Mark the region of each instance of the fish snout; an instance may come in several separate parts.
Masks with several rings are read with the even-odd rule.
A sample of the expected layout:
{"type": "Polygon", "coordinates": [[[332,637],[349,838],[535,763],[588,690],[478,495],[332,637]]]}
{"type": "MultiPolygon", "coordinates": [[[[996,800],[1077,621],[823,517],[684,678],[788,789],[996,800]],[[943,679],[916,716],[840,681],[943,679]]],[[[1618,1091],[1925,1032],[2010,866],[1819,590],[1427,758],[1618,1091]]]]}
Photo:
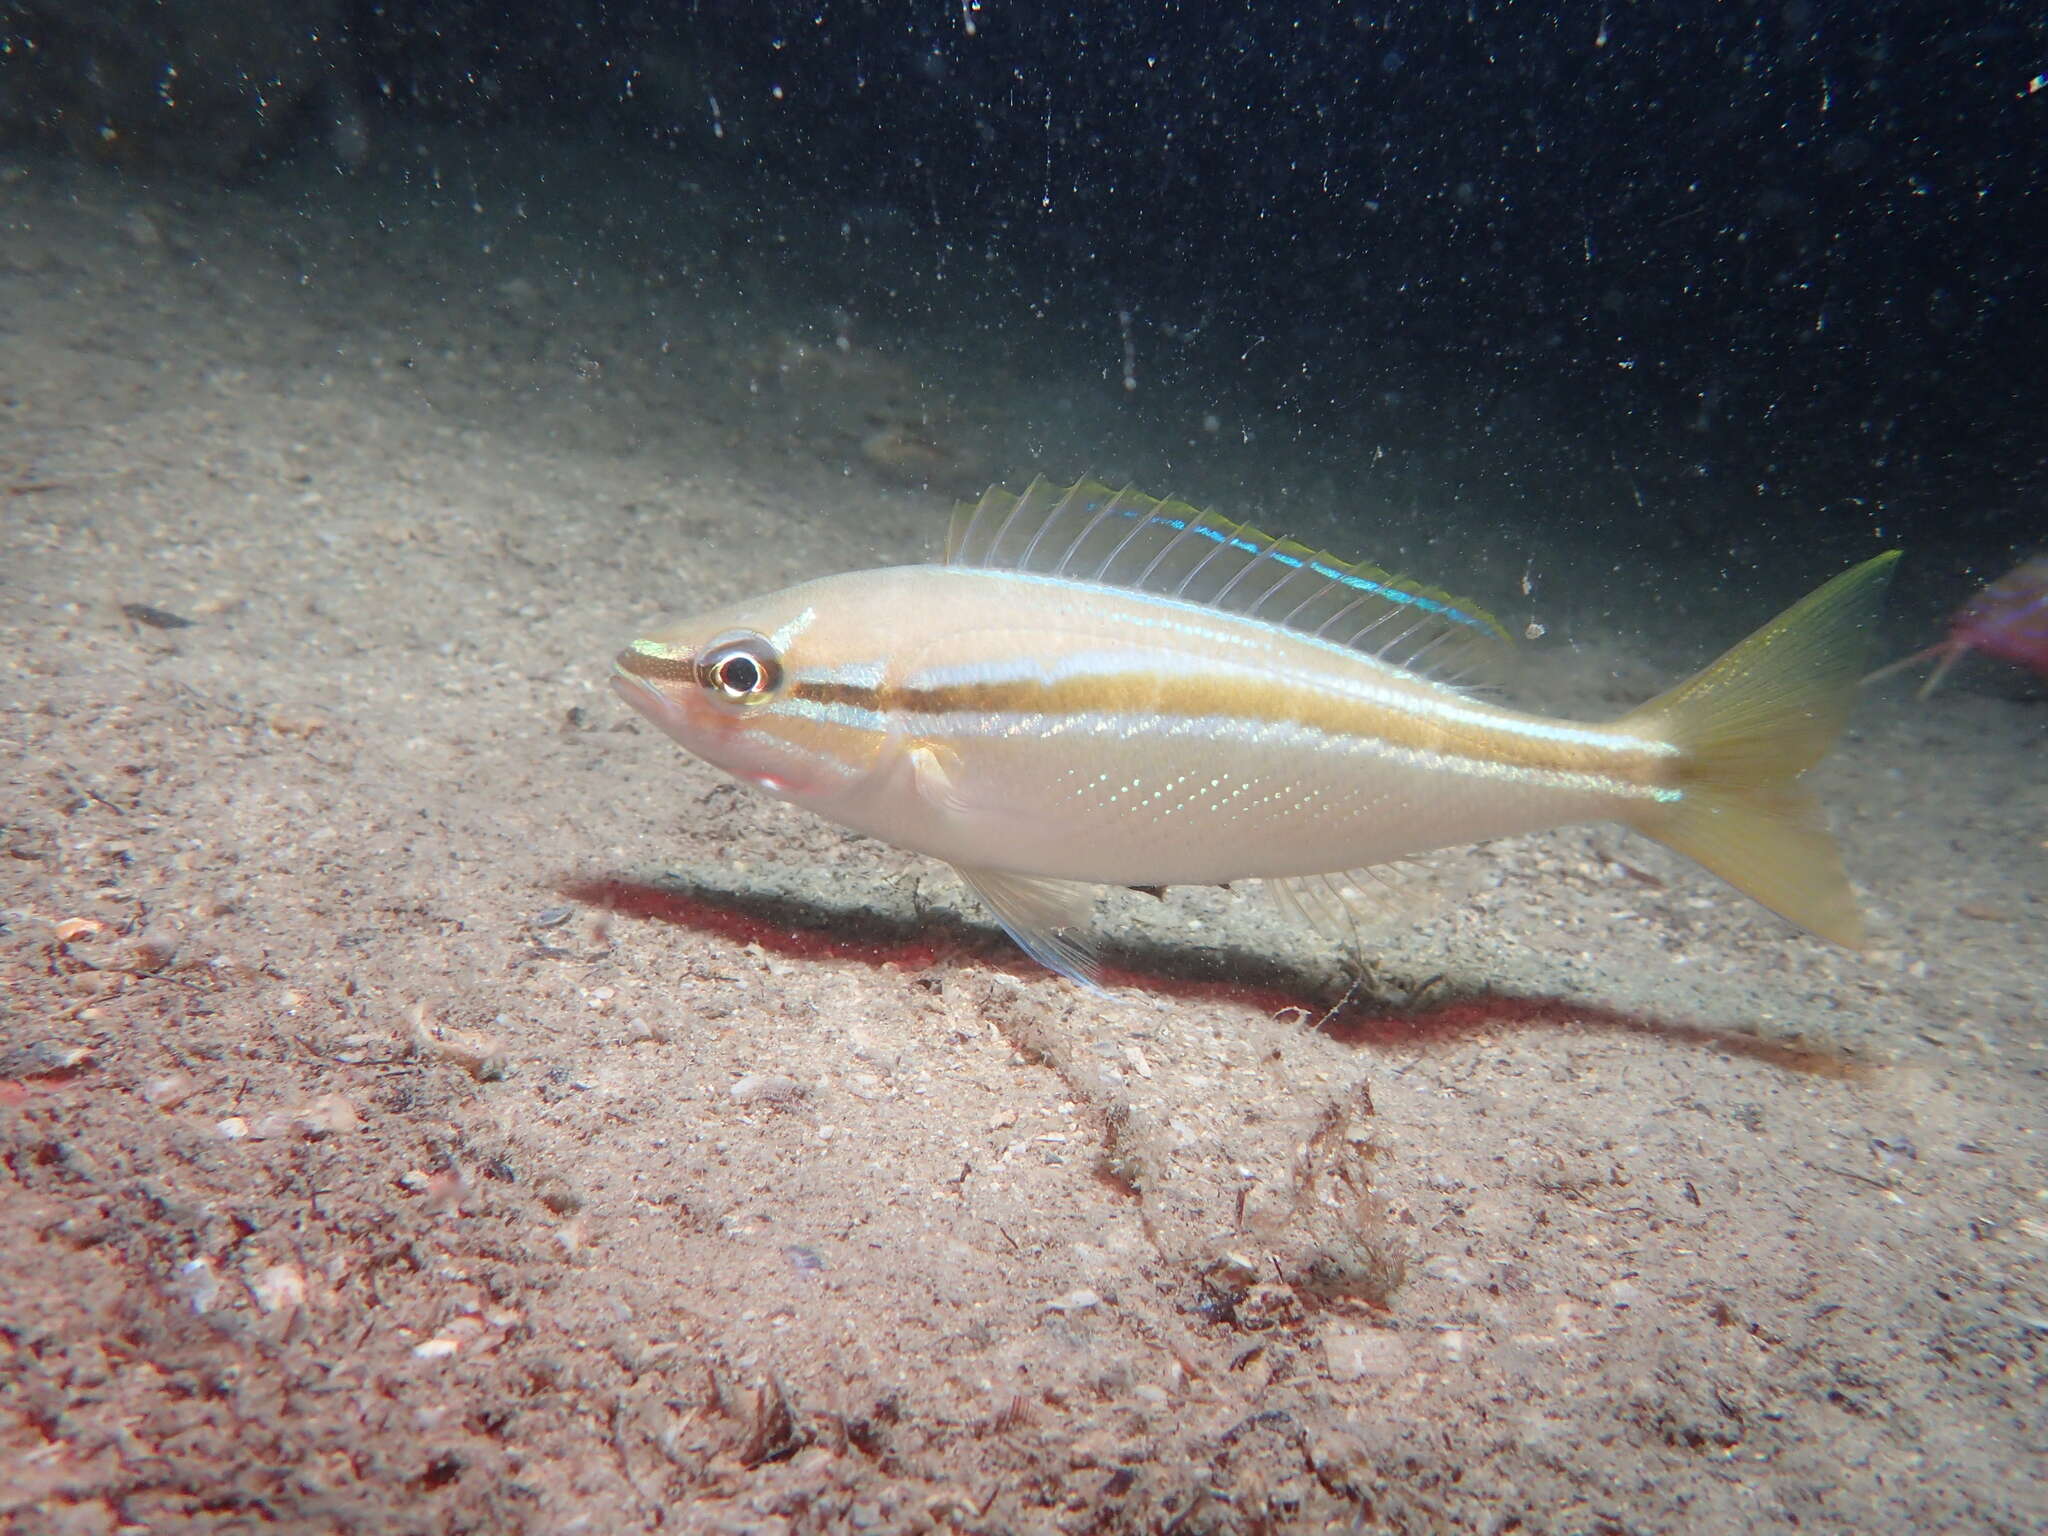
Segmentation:
{"type": "Polygon", "coordinates": [[[634,709],[684,745],[690,745],[691,717],[687,704],[697,689],[692,656],[673,647],[654,647],[638,641],[617,654],[610,682],[614,692],[634,709]]]}
{"type": "Polygon", "coordinates": [[[634,641],[617,654],[614,664],[614,678],[625,677],[655,688],[663,684],[689,684],[695,680],[695,656],[688,647],[642,637],[634,641]]]}

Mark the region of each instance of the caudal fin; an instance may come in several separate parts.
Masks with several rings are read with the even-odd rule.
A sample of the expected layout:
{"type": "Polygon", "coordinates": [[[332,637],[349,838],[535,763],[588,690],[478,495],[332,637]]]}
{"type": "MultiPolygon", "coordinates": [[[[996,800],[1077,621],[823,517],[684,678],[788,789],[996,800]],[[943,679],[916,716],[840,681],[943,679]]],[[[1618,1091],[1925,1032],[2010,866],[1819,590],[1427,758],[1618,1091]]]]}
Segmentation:
{"type": "Polygon", "coordinates": [[[1819,588],[1694,676],[1624,717],[1625,728],[1661,737],[1681,749],[1677,800],[1648,805],[1632,822],[1638,830],[1696,861],[1774,912],[1823,938],[1852,948],[1861,945],[1864,925],[1816,798],[1795,781],[1828,752],[1845,724],[1869,648],[1870,631],[1899,553],[1894,550],[1858,565],[1819,588]]]}

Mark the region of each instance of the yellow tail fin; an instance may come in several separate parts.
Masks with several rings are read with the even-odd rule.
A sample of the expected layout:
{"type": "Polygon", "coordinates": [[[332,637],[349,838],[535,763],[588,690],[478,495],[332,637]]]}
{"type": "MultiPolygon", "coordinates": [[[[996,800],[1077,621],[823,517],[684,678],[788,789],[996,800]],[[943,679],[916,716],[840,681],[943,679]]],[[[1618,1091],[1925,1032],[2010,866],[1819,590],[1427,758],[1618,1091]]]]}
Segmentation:
{"type": "Polygon", "coordinates": [[[1862,563],[1817,589],[1696,675],[1624,717],[1627,728],[1660,736],[1682,749],[1677,800],[1648,806],[1634,821],[1636,829],[1693,859],[1769,909],[1821,937],[1852,948],[1861,943],[1864,925],[1816,798],[1795,781],[1826,754],[1843,728],[1865,663],[1871,628],[1899,551],[1892,551],[1862,563]]]}

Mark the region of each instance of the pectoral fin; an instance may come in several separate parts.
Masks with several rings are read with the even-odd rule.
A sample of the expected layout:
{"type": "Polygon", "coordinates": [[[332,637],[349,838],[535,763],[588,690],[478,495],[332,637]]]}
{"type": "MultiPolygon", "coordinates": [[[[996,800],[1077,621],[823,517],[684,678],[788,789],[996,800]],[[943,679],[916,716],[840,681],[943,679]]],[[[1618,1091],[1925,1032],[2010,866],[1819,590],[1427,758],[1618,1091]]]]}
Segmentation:
{"type": "Polygon", "coordinates": [[[908,755],[914,788],[918,796],[933,813],[949,817],[964,814],[967,809],[956,787],[949,760],[953,754],[928,744],[921,744],[909,750],[908,755]]]}
{"type": "Polygon", "coordinates": [[[956,871],[992,911],[1000,924],[1026,953],[1043,965],[1092,991],[1101,991],[1099,966],[1086,932],[1092,917],[1095,888],[1087,883],[1019,875],[1001,871],[955,866],[956,871]]]}
{"type": "MultiPolygon", "coordinates": [[[[1100,991],[1099,968],[1086,933],[1092,918],[1095,890],[1089,883],[1020,875],[1004,871],[955,865],[956,872],[985,903],[1008,934],[1033,960],[1091,990],[1100,991]]],[[[916,793],[936,816],[967,814],[952,773],[951,754],[943,748],[921,743],[908,753],[916,793]]]]}

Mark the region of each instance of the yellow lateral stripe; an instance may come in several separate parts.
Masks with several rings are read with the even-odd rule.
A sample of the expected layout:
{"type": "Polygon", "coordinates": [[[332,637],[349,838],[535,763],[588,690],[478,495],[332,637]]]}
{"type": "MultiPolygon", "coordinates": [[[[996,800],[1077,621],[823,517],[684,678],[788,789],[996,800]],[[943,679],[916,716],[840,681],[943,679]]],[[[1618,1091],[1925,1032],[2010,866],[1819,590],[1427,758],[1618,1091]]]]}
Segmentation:
{"type": "Polygon", "coordinates": [[[1481,711],[1457,697],[1394,702],[1359,698],[1322,687],[1284,683],[1265,677],[1132,670],[1051,680],[1016,678],[921,688],[880,688],[850,683],[804,682],[793,688],[794,697],[820,706],[902,717],[909,723],[940,716],[1155,716],[1165,720],[1230,719],[1249,725],[1305,727],[1329,736],[1370,740],[1392,749],[1492,763],[1503,767],[1604,775],[1636,783],[1661,783],[1672,755],[1662,744],[1595,727],[1575,726],[1502,712],[1481,711]]]}

